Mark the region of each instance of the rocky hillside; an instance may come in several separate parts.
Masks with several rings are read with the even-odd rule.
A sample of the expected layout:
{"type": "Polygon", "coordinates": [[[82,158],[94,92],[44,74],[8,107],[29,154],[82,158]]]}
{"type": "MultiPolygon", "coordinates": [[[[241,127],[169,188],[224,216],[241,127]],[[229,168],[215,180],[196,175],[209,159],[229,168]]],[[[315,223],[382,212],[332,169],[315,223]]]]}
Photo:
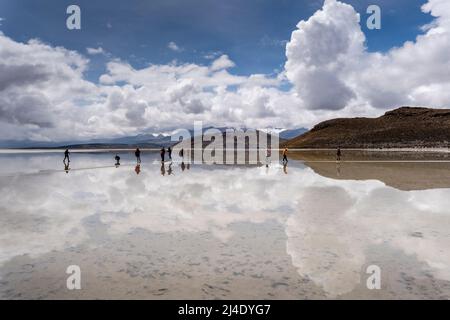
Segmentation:
{"type": "Polygon", "coordinates": [[[403,107],[385,113],[383,116],[376,118],[346,118],[329,120],[318,124],[312,129],[306,133],[290,140],[282,145],[290,148],[335,148],[339,146],[342,148],[385,148],[430,147],[445,148],[450,147],[450,109],[437,109],[410,107],[403,107]]]}

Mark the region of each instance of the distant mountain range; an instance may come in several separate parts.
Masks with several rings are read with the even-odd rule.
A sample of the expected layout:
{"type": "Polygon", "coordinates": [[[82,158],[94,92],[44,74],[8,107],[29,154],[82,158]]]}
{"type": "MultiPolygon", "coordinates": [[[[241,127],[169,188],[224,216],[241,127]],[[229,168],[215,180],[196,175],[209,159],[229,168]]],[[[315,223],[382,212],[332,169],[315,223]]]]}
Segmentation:
{"type": "Polygon", "coordinates": [[[52,142],[32,141],[29,140],[17,141],[10,140],[6,141],[0,141],[0,148],[62,148],[69,147],[75,149],[85,149],[120,148],[126,148],[140,146],[138,147],[157,148],[163,146],[168,146],[173,144],[171,141],[170,136],[166,136],[161,134],[140,134],[140,135],[106,139],[94,139],[86,141],[73,140],[69,141],[52,142]]]}
{"type": "MultiPolygon", "coordinates": [[[[143,148],[158,148],[171,146],[177,143],[171,141],[170,135],[155,133],[149,134],[141,134],[133,136],[128,136],[116,138],[104,139],[95,139],[84,141],[77,140],[52,142],[25,140],[15,141],[17,140],[6,140],[0,141],[0,148],[25,148],[30,149],[45,148],[66,148],[66,147],[74,149],[102,149],[111,148],[115,149],[140,147],[143,148]]],[[[305,132],[308,130],[303,128],[290,130],[282,129],[276,128],[278,129],[268,129],[266,131],[278,133],[281,140],[287,140],[305,132]]],[[[228,128],[223,127],[221,128],[215,128],[223,132],[228,128]]],[[[214,127],[205,127],[203,132],[209,129],[214,127]]],[[[190,130],[191,135],[194,136],[194,131],[190,130]]]]}
{"type": "MultiPolygon", "coordinates": [[[[341,118],[329,120],[319,123],[310,130],[302,128],[294,129],[271,128],[258,130],[263,132],[280,135],[280,147],[297,148],[360,148],[414,148],[418,147],[433,148],[450,148],[450,109],[440,109],[409,107],[403,107],[387,112],[379,118],[341,118]]],[[[133,148],[137,147],[146,148],[158,148],[176,145],[168,134],[152,133],[109,139],[94,139],[86,141],[43,142],[26,140],[22,141],[0,141],[0,148],[65,148],[80,149],[133,148]]],[[[224,133],[227,128],[222,127],[217,129],[224,133]]],[[[203,128],[203,133],[207,130],[214,127],[203,128]]],[[[195,131],[190,130],[192,137],[195,131]]]]}
{"type": "Polygon", "coordinates": [[[406,148],[410,147],[445,148],[450,147],[450,109],[439,109],[408,107],[403,107],[387,112],[379,118],[345,118],[328,120],[318,124],[309,131],[284,143],[283,146],[290,148],[335,148],[339,147],[344,148],[406,148]]]}

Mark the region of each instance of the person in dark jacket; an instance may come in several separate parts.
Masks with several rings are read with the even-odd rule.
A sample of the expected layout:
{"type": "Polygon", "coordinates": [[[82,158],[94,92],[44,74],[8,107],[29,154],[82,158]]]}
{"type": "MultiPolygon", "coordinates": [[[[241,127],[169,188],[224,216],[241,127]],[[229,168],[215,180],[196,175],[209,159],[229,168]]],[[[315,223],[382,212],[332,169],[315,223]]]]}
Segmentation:
{"type": "Polygon", "coordinates": [[[140,164],[141,162],[141,157],[140,159],[141,152],[139,148],[137,148],[135,152],[136,160],[137,158],[137,163],[140,164]]]}
{"type": "Polygon", "coordinates": [[[68,163],[70,163],[70,153],[68,149],[66,149],[64,153],[65,157],[64,155],[64,159],[63,162],[65,162],[67,158],[68,163]]]}

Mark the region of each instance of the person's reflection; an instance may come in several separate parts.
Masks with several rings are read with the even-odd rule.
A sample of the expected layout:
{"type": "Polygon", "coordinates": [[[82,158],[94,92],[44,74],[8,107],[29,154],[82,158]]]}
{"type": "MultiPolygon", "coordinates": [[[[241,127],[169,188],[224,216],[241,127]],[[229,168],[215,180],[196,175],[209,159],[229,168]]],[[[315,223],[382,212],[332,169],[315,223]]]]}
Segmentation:
{"type": "Polygon", "coordinates": [[[184,171],[186,168],[184,161],[182,161],[181,166],[182,171],[184,171]]]}
{"type": "Polygon", "coordinates": [[[66,163],[64,160],[64,169],[66,173],[67,174],[68,174],[70,169],[69,164],[70,163],[66,163]]]}
{"type": "Polygon", "coordinates": [[[336,172],[338,177],[340,176],[341,172],[341,166],[340,162],[337,162],[336,165],[336,172]]]}
{"type": "Polygon", "coordinates": [[[135,168],[135,171],[138,176],[141,170],[140,169],[140,164],[137,164],[135,168]]]}
{"type": "Polygon", "coordinates": [[[266,154],[266,168],[270,168],[269,167],[271,160],[271,149],[267,149],[266,154]]]}
{"type": "Polygon", "coordinates": [[[283,172],[286,174],[288,174],[287,169],[287,164],[286,162],[283,166],[283,172]]]}
{"type": "Polygon", "coordinates": [[[165,168],[164,162],[161,162],[161,166],[160,171],[161,169],[161,175],[164,176],[165,176],[166,171],[165,168]]]}
{"type": "Polygon", "coordinates": [[[173,173],[172,166],[172,162],[170,162],[168,170],[168,175],[171,175],[173,173]]]}
{"type": "Polygon", "coordinates": [[[189,170],[190,169],[190,165],[189,162],[186,166],[186,169],[189,170]]]}

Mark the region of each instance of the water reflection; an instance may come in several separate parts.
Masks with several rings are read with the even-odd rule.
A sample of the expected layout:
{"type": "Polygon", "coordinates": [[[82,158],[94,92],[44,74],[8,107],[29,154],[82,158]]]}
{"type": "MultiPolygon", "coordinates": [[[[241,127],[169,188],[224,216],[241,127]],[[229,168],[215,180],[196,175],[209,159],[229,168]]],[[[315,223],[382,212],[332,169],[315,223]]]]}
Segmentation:
{"type": "Polygon", "coordinates": [[[283,165],[283,172],[286,174],[288,174],[287,167],[287,163],[286,163],[284,164],[283,165]]]}
{"type": "MultiPolygon", "coordinates": [[[[289,162],[289,175],[287,165],[272,164],[269,167],[191,165],[182,163],[173,166],[159,162],[159,154],[143,156],[143,169],[130,158],[121,167],[101,167],[102,156],[88,155],[77,159],[79,168],[99,167],[93,170],[72,170],[70,175],[61,175],[61,171],[20,172],[21,169],[0,157],[0,163],[8,163],[7,175],[0,182],[0,297],[26,292],[31,296],[39,292],[23,283],[24,274],[36,277],[35,281],[48,281],[40,285],[42,291],[52,280],[36,280],[55,264],[71,263],[70,257],[76,253],[88,267],[96,270],[101,263],[112,278],[121,278],[121,269],[135,268],[140,283],[157,283],[168,290],[162,296],[172,298],[208,297],[202,286],[208,277],[208,285],[223,289],[221,298],[378,297],[414,298],[419,296],[432,298],[448,297],[450,293],[450,188],[408,191],[412,185],[429,186],[443,185],[445,178],[425,172],[421,181],[414,181],[418,171],[442,171],[447,169],[445,164],[413,166],[306,162],[306,166],[293,160],[289,162]],[[365,268],[369,263],[379,265],[387,278],[383,278],[383,289],[380,293],[364,290],[365,268]],[[396,171],[399,178],[392,184],[400,185],[397,189],[386,185],[383,181],[396,171]],[[138,272],[156,264],[149,280],[138,272]],[[171,290],[182,283],[190,292],[171,290]],[[369,181],[354,178],[365,170],[369,181]],[[138,260],[141,255],[151,254],[149,260],[138,260]],[[171,273],[168,270],[178,265],[180,270],[171,273]],[[184,172],[176,175],[176,180],[167,178],[168,175],[184,172]],[[96,252],[106,261],[96,261],[96,252]]],[[[105,287],[104,297],[116,287],[97,278],[96,287],[105,287]]],[[[63,289],[57,290],[53,297],[61,297],[65,294],[63,289]]],[[[85,290],[87,297],[95,297],[95,291],[85,290]]],[[[16,165],[28,160],[16,158],[16,165]]],[[[127,289],[140,292],[138,286],[127,289]]],[[[209,297],[218,297],[209,289],[209,297]]],[[[148,297],[156,297],[152,292],[148,297]]]]}

